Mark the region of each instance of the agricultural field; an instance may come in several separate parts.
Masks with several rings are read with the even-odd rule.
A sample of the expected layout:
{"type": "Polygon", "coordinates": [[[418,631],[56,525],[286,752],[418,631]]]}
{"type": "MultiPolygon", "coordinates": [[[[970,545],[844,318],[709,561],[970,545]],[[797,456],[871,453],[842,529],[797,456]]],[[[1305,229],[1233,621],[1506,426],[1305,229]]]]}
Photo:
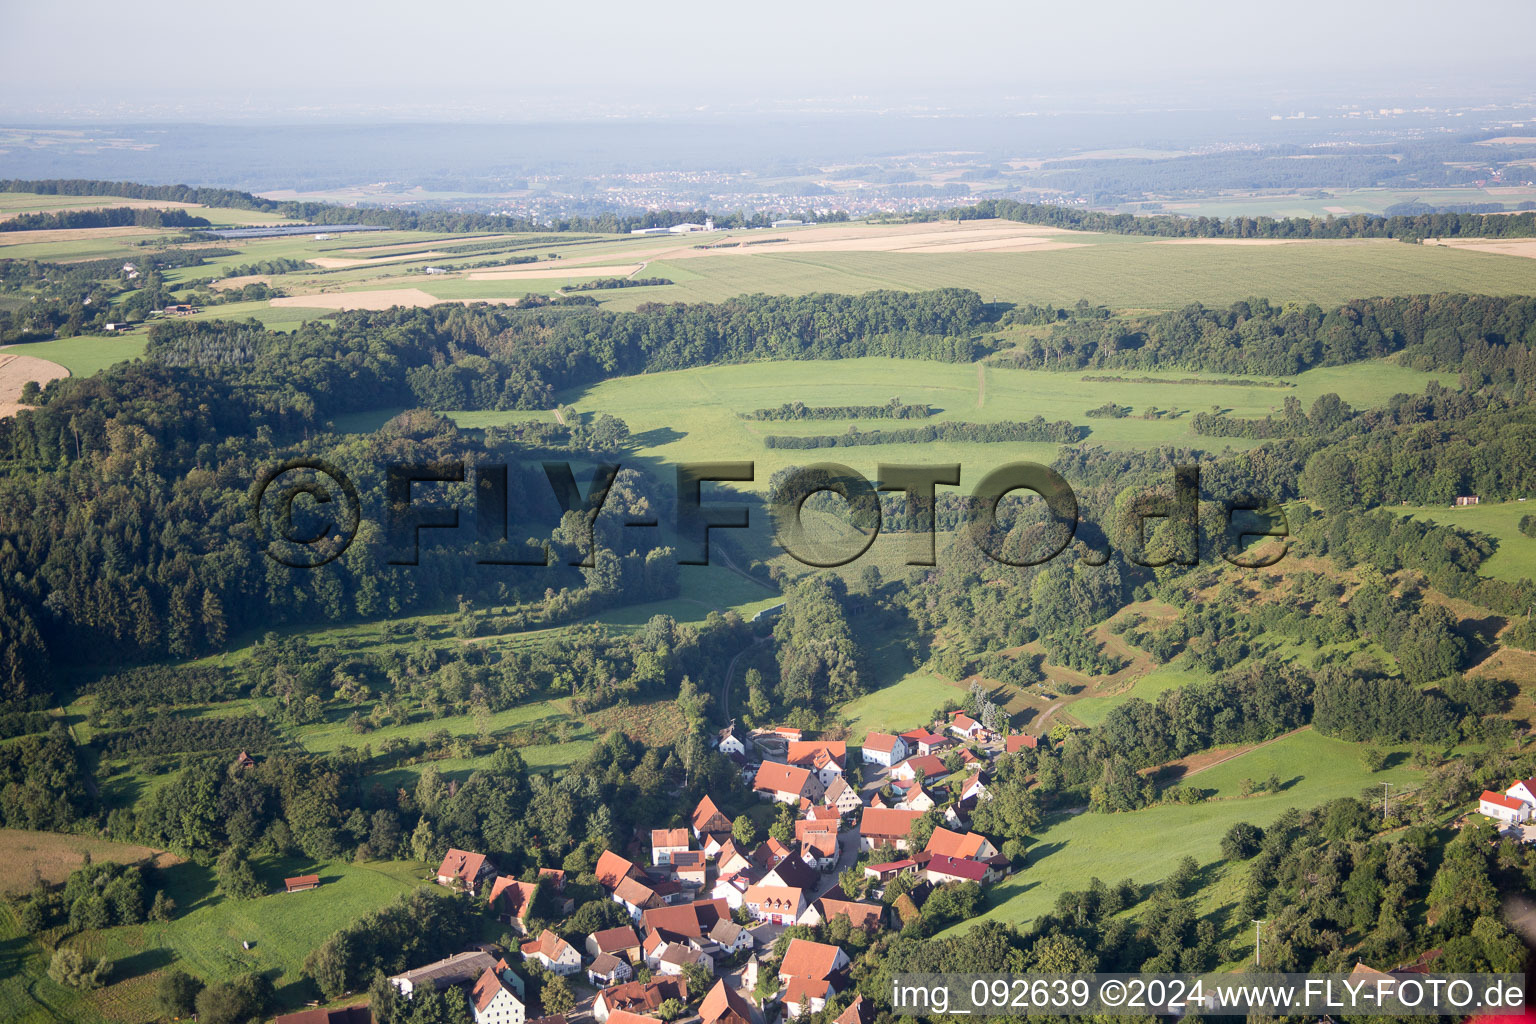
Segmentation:
{"type": "Polygon", "coordinates": [[[895,733],[908,730],[927,720],[927,716],[948,701],[960,702],[965,696],[966,689],[935,675],[917,670],[889,685],[876,690],[844,706],[840,714],[849,721],[850,744],[860,743],[869,732],[895,733]]]}
{"type": "Polygon", "coordinates": [[[1521,501],[1499,503],[1493,502],[1463,507],[1407,508],[1400,510],[1438,523],[1456,526],[1494,538],[1498,543],[1497,552],[1483,564],[1483,570],[1490,576],[1515,582],[1521,579],[1536,579],[1536,540],[1520,532],[1518,524],[1524,516],[1536,516],[1536,501],[1521,501]]]}
{"type": "MultiPolygon", "coordinates": [[[[1085,444],[1127,449],[1173,444],[1211,450],[1252,446],[1244,439],[1199,437],[1189,428],[1193,413],[1219,406],[1237,416],[1260,417],[1279,410],[1287,396],[1295,396],[1307,407],[1323,393],[1335,392],[1360,405],[1379,404],[1397,392],[1420,393],[1432,379],[1452,383],[1450,375],[1422,373],[1385,362],[1322,368],[1296,376],[1289,387],[1247,387],[1183,381],[1215,378],[1209,374],[1147,374],[1167,383],[1100,383],[1083,379],[1094,374],[1025,370],[981,364],[917,363],[912,360],[866,358],[834,362],[806,361],[718,366],[616,379],[558,397],[584,413],[607,413],[624,419],[639,442],[638,461],[661,468],[688,461],[735,460],[750,452],[756,463],[756,481],[737,486],[762,493],[778,469],[820,461],[842,462],[874,478],[878,462],[957,462],[963,465],[962,487],[972,484],[992,466],[1022,459],[1050,463],[1058,446],[1046,443],[997,444],[950,442],[875,445],[816,450],[767,448],[761,439],[768,434],[841,434],[852,427],[865,431],[916,425],[885,420],[761,421],[741,418],[755,410],[798,400],[809,405],[881,404],[896,396],[906,403],[927,403],[940,412],[921,423],[984,422],[1042,417],[1090,427],[1085,444]],[[1085,413],[1110,399],[1134,408],[1124,419],[1089,419],[1085,413]],[[1157,419],[1140,418],[1151,407],[1181,413],[1157,419]]],[[[526,419],[528,412],[451,412],[459,426],[480,428],[526,419]]]]}
{"type": "Polygon", "coordinates": [[[1420,772],[1403,766],[1404,751],[1390,747],[1389,767],[1372,774],[1360,764],[1357,745],[1319,735],[1308,728],[1232,756],[1207,769],[1186,774],[1181,782],[1213,793],[1205,802],[1193,805],[1163,805],[1110,815],[1071,812],[1048,820],[1032,843],[1025,868],[989,890],[986,917],[1021,926],[1051,909],[1061,891],[1085,888],[1090,877],[1112,884],[1124,877],[1145,885],[1166,877],[1181,858],[1190,856],[1203,866],[1218,861],[1221,836],[1237,821],[1266,826],[1287,808],[1309,808],[1343,796],[1353,797],[1386,781],[1394,785],[1394,795],[1416,787],[1420,772]],[[1263,780],[1278,773],[1283,787],[1280,792],[1240,796],[1242,779],[1263,780]]]}
{"type": "Polygon", "coordinates": [[[1321,217],[1357,214],[1385,214],[1388,208],[1399,204],[1417,202],[1439,207],[1467,204],[1502,203],[1511,208],[1536,200],[1536,188],[1513,185],[1478,188],[1432,188],[1415,190],[1379,188],[1309,190],[1304,193],[1244,193],[1170,202],[1126,204],[1125,211],[1146,213],[1163,212],[1195,217],[1321,217]]]}

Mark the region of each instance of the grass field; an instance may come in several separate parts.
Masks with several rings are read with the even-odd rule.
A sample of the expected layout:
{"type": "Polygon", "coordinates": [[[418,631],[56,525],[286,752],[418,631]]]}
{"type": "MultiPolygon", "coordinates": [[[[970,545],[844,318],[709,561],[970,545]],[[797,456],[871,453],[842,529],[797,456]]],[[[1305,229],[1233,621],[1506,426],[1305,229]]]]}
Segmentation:
{"type": "MultiPolygon", "coordinates": [[[[54,984],[46,975],[49,955],[35,938],[22,932],[11,906],[0,901],[0,1020],[23,1022],[154,1019],[154,986],[157,973],[173,964],[210,982],[252,970],[271,974],[283,1005],[292,1009],[317,995],[299,975],[304,957],[339,928],[421,884],[426,868],[413,862],[319,863],[293,858],[257,860],[254,865],[271,894],[248,902],[218,898],[210,868],[163,854],[156,859],[156,882],[176,903],[177,913],[171,922],[117,927],[70,937],[65,944],[114,962],[113,981],[98,992],[81,993],[54,984]],[[309,893],[281,893],[283,877],[312,872],[321,875],[322,887],[309,893]]],[[[0,881],[10,890],[14,881],[27,890],[34,872],[56,883],[81,863],[81,852],[88,850],[95,860],[139,861],[157,855],[147,848],[73,836],[0,829],[0,881]]]]}
{"type": "Polygon", "coordinates": [[[931,713],[950,700],[958,702],[966,696],[965,690],[937,676],[922,672],[913,672],[896,682],[859,698],[843,707],[840,713],[850,721],[851,741],[860,743],[869,732],[893,733],[909,730],[927,722],[931,713]]]}
{"type": "Polygon", "coordinates": [[[1216,791],[1219,797],[1197,805],[1159,806],[1118,814],[1078,813],[1052,819],[1031,845],[1027,867],[990,890],[987,917],[1022,925],[1051,909],[1061,891],[1083,888],[1093,876],[1111,884],[1126,877],[1142,885],[1164,878],[1185,855],[1205,866],[1218,859],[1221,836],[1238,821],[1265,826],[1287,808],[1306,809],[1342,796],[1356,796],[1381,782],[1412,788],[1419,775],[1415,770],[1395,766],[1373,774],[1361,767],[1355,745],[1317,735],[1309,728],[1239,756],[1189,778],[1188,784],[1216,791]],[[1284,790],[1244,798],[1237,796],[1242,778],[1265,779],[1272,772],[1280,776],[1284,790]]]}
{"type": "Polygon", "coordinates": [[[300,974],[304,957],[337,930],[421,884],[426,868],[414,862],[320,863],[291,858],[254,861],[259,877],[271,890],[268,896],[242,901],[216,897],[211,869],[188,862],[161,873],[164,886],[179,908],[172,922],[119,927],[76,936],[68,943],[92,956],[108,957],[118,964],[117,981],[87,997],[103,1015],[118,1020],[152,1019],[156,972],[173,965],[205,980],[223,979],[252,970],[270,974],[282,1005],[295,1008],[319,995],[300,974]],[[322,880],[318,890],[290,894],[282,892],[282,878],[302,873],[317,873],[322,880]]]}
{"type": "Polygon", "coordinates": [[[1521,533],[1518,527],[1519,520],[1526,515],[1536,516],[1536,502],[1514,501],[1456,508],[1446,507],[1399,509],[1418,518],[1428,519],[1437,523],[1457,526],[1493,537],[1498,541],[1498,550],[1483,564],[1481,572],[1492,577],[1516,582],[1523,578],[1536,580],[1536,540],[1521,533]]]}
{"type": "Polygon", "coordinates": [[[1101,723],[1112,708],[1134,697],[1151,703],[1164,691],[1209,679],[1207,673],[1171,664],[1161,666],[1142,676],[1123,692],[1110,695],[1087,697],[1070,702],[1063,713],[1087,726],[1095,726],[1101,723]]]}
{"type": "MultiPolygon", "coordinates": [[[[1104,236],[1077,248],[1040,252],[924,254],[872,252],[767,253],[652,262],[645,273],[674,280],[677,299],[716,301],[743,293],[861,292],[881,288],[911,290],[939,287],[970,287],[989,300],[1070,304],[1085,296],[1115,308],[1174,309],[1193,301],[1219,305],[1258,295],[1280,302],[1311,301],[1325,306],[1358,297],[1448,290],[1495,294],[1536,292],[1536,261],[1467,252],[1443,253],[1434,247],[1414,246],[1395,241],[1311,242],[1269,246],[1169,245],[1150,239],[1104,236]]],[[[619,293],[603,302],[612,309],[632,308],[647,298],[619,293]]]]}
{"type": "MultiPolygon", "coordinates": [[[[963,465],[962,487],[971,485],[991,466],[1022,459],[1050,462],[1058,447],[1047,443],[996,444],[941,442],[920,445],[898,444],[813,450],[769,449],[762,442],[763,435],[844,433],[851,425],[863,431],[908,426],[887,420],[769,422],[742,419],[741,414],[795,400],[811,405],[880,404],[897,395],[905,402],[925,402],[940,411],[929,422],[988,422],[1044,416],[1091,427],[1086,443],[1121,449],[1173,444],[1213,450],[1251,445],[1241,439],[1205,438],[1191,433],[1192,414],[1216,405],[1239,416],[1262,416],[1278,409],[1291,394],[1307,405],[1324,392],[1338,392],[1359,406],[1379,404],[1396,392],[1420,393],[1431,379],[1451,380],[1449,375],[1425,374],[1382,361],[1313,370],[1293,378],[1294,389],[1177,383],[1180,379],[1215,376],[1174,372],[1153,374],[1169,383],[1107,384],[1083,380],[1084,374],[878,358],[835,361],[797,361],[719,366],[615,379],[559,397],[584,413],[609,413],[627,421],[640,446],[639,459],[668,467],[680,462],[755,459],[757,479],[741,488],[762,491],[777,469],[820,461],[841,461],[873,478],[879,462],[957,462],[963,465]],[[1110,399],[1133,406],[1132,416],[1122,419],[1088,419],[1085,413],[1110,399]],[[1185,410],[1178,418],[1144,419],[1139,415],[1150,407],[1185,410]]],[[[526,419],[526,412],[463,412],[449,414],[463,427],[483,427],[526,419]]]]}
{"type": "Polygon", "coordinates": [[[73,376],[88,376],[120,361],[136,359],[142,354],[148,339],[142,330],[123,336],[82,336],[43,342],[33,342],[7,347],[7,351],[34,356],[55,362],[67,368],[73,376]]]}

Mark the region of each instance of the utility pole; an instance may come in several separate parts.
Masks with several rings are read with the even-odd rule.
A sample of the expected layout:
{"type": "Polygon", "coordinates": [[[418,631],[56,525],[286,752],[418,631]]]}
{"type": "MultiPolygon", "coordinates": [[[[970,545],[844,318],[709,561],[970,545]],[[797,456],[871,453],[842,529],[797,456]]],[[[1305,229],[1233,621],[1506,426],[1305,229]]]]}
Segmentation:
{"type": "Polygon", "coordinates": [[[1255,947],[1255,968],[1261,967],[1261,944],[1260,946],[1262,926],[1268,919],[1251,919],[1256,926],[1255,947]]]}
{"type": "Polygon", "coordinates": [[[1386,821],[1388,817],[1388,807],[1389,791],[1392,784],[1388,782],[1383,782],[1384,791],[1383,804],[1383,820],[1386,821]]]}

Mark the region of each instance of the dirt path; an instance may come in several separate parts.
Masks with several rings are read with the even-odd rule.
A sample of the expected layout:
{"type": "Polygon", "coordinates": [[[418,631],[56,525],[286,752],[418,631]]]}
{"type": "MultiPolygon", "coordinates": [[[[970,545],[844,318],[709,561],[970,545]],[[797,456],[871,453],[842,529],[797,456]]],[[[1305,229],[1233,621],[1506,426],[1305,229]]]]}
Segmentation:
{"type": "Polygon", "coordinates": [[[1213,760],[1205,761],[1201,752],[1161,764],[1148,770],[1151,773],[1160,773],[1173,766],[1183,766],[1189,769],[1177,779],[1181,783],[1226,762],[1272,744],[1310,728],[1310,726],[1303,726],[1257,744],[1232,749],[1213,760]]]}

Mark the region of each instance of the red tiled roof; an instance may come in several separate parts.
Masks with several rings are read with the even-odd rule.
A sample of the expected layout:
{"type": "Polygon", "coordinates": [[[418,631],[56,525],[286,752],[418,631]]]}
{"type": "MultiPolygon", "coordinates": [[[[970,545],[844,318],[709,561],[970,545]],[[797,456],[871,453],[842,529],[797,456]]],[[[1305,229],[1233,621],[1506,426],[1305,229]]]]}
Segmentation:
{"type": "Polygon", "coordinates": [[[1517,811],[1525,807],[1524,803],[1518,799],[1504,794],[1485,790],[1480,797],[1480,801],[1491,803],[1512,810],[1517,811]]]}
{"type": "Polygon", "coordinates": [[[897,737],[889,734],[871,732],[867,735],[863,743],[863,749],[889,754],[894,750],[897,737]]]}
{"type": "Polygon", "coordinates": [[[974,832],[960,833],[936,826],[925,847],[924,852],[956,858],[975,858],[986,841],[984,837],[974,832]]]}
{"type": "Polygon", "coordinates": [[[657,896],[654,890],[632,878],[625,876],[614,890],[614,895],[624,902],[637,907],[643,907],[657,896]]]}
{"type": "Polygon", "coordinates": [[[703,1024],[750,1024],[753,1015],[752,1008],[741,995],[731,988],[721,979],[716,982],[704,999],[699,1008],[699,1015],[703,1024]]]}
{"type": "Polygon", "coordinates": [[[484,1011],[500,992],[509,991],[496,972],[494,968],[487,968],[471,989],[471,1001],[478,1012],[484,1011]]]}
{"type": "Polygon", "coordinates": [[[861,817],[860,830],[862,835],[868,837],[906,838],[911,829],[912,823],[921,817],[921,812],[902,809],[869,807],[865,809],[861,817]]]}
{"type": "Polygon", "coordinates": [[[842,766],[846,764],[846,743],[842,741],[817,741],[791,741],[788,745],[787,758],[790,763],[805,767],[823,768],[832,763],[842,766]]]}
{"type": "Polygon", "coordinates": [[[825,979],[833,974],[837,957],[841,951],[838,946],[796,938],[789,943],[779,969],[779,977],[795,977],[825,979]]]}
{"type": "Polygon", "coordinates": [[[456,849],[449,849],[437,872],[437,877],[458,878],[472,884],[479,875],[485,863],[485,855],[456,849]]]}
{"type": "Polygon", "coordinates": [[[729,831],[731,823],[719,809],[707,794],[701,799],[692,816],[692,827],[699,832],[729,831]]]}
{"type": "Polygon", "coordinates": [[[930,754],[910,758],[900,763],[915,771],[921,770],[927,778],[933,778],[948,772],[941,758],[930,754]]]}
{"type": "Polygon", "coordinates": [[[1011,754],[1023,749],[1034,750],[1038,748],[1038,737],[1022,734],[1015,734],[1007,737],[1005,741],[1006,752],[1011,754]]]}
{"type": "Polygon", "coordinates": [[[952,877],[979,882],[985,878],[987,868],[985,864],[972,860],[941,855],[934,855],[927,862],[927,869],[952,877]]]}
{"type": "Polygon", "coordinates": [[[834,1021],[833,1024],[872,1024],[875,1014],[875,1010],[872,1004],[864,999],[861,993],[854,1000],[834,1021]]]}
{"type": "Polygon", "coordinates": [[[592,937],[599,953],[612,953],[638,947],[640,942],[632,926],[621,926],[592,933],[592,937]]]}
{"type": "Polygon", "coordinates": [[[312,888],[318,886],[320,881],[318,874],[308,874],[284,879],[286,891],[312,888]]]}
{"type": "Polygon", "coordinates": [[[599,883],[611,890],[616,888],[621,880],[635,871],[635,865],[629,860],[611,851],[604,850],[601,855],[594,870],[599,883]]]}
{"type": "Polygon", "coordinates": [[[754,789],[802,795],[807,791],[809,782],[812,776],[809,770],[796,766],[766,760],[759,768],[754,779],[754,789]]]}
{"type": "MultiPolygon", "coordinates": [[[[649,983],[633,981],[603,989],[599,995],[612,1012],[654,1011],[667,998],[675,998],[682,1002],[687,1003],[687,982],[682,976],[668,976],[655,978],[649,983]]],[[[647,1018],[642,1018],[648,1024],[655,1023],[647,1018]]]]}
{"type": "Polygon", "coordinates": [[[490,892],[488,902],[494,909],[500,900],[505,900],[505,910],[518,920],[522,920],[526,915],[536,888],[535,884],[520,881],[510,876],[503,875],[497,877],[490,892]]]}
{"type": "Polygon", "coordinates": [[[653,849],[671,847],[688,847],[690,838],[688,830],[684,827],[674,829],[656,829],[651,831],[651,844],[653,849]]]}

